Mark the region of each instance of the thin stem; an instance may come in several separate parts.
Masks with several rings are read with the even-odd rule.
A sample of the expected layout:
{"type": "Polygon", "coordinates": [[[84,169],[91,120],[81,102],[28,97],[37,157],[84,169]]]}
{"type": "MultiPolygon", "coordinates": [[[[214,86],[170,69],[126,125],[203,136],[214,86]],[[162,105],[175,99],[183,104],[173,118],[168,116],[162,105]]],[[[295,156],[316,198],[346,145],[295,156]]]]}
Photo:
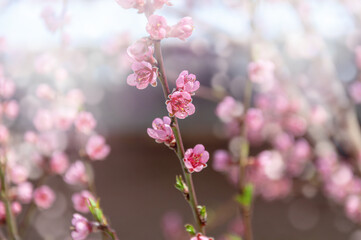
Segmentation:
{"type": "MultiPolygon", "coordinates": [[[[182,168],[183,173],[187,186],[189,190],[189,198],[188,202],[192,210],[195,219],[198,225],[198,231],[205,235],[205,224],[202,220],[200,214],[198,210],[198,204],[195,190],[192,178],[192,175],[188,171],[185,166],[183,160],[184,156],[184,152],[185,152],[180,130],[177,118],[173,116],[172,119],[173,124],[172,128],[174,133],[177,145],[177,149],[175,151],[180,161],[182,168]]],[[[162,55],[160,41],[155,41],[154,44],[155,52],[155,56],[158,63],[159,73],[159,79],[161,83],[165,99],[166,101],[170,92],[167,79],[165,72],[163,57],[162,55]]]]}
{"type": "Polygon", "coordinates": [[[6,157],[4,157],[0,167],[0,172],[1,192],[1,198],[3,201],[5,206],[6,214],[6,224],[8,229],[8,233],[11,240],[19,240],[20,238],[18,232],[17,226],[11,207],[11,203],[8,196],[8,185],[6,181],[5,175],[6,169],[6,157]]]}
{"type": "MultiPolygon", "coordinates": [[[[88,161],[84,161],[86,168],[87,175],[91,177],[90,178],[88,182],[88,188],[95,198],[98,199],[98,196],[96,191],[94,171],[93,167],[88,161]]],[[[102,229],[102,239],[104,240],[108,239],[108,235],[112,240],[118,240],[119,238],[117,236],[116,232],[112,229],[111,228],[107,222],[107,225],[102,226],[101,231],[102,229]]]]}
{"type": "MultiPolygon", "coordinates": [[[[247,181],[246,177],[247,175],[248,161],[249,151],[250,147],[247,138],[247,125],[245,119],[241,125],[241,133],[240,154],[239,165],[240,169],[239,180],[239,194],[243,194],[247,181]]],[[[240,204],[240,210],[241,214],[244,224],[245,230],[244,234],[245,240],[253,240],[251,213],[251,205],[247,206],[240,204]]],[[[246,80],[246,84],[244,90],[244,111],[246,115],[250,106],[252,91],[252,83],[250,80],[246,80]]]]}

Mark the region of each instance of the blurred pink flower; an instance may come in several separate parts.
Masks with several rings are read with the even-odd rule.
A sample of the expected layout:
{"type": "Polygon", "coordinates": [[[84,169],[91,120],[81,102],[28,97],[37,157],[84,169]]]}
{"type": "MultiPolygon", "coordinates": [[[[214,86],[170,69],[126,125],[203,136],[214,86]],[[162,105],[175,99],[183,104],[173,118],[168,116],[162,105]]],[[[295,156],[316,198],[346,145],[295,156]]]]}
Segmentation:
{"type": "Polygon", "coordinates": [[[361,82],[359,81],[355,81],[357,82],[354,82],[350,84],[348,89],[351,97],[356,104],[361,103],[361,82]]]}
{"type": "Polygon", "coordinates": [[[168,33],[168,37],[173,37],[178,38],[182,40],[186,40],[187,38],[191,36],[194,29],[193,21],[191,17],[184,17],[175,25],[170,28],[168,33]]]}
{"type": "Polygon", "coordinates": [[[61,130],[63,131],[67,131],[71,127],[75,117],[76,113],[74,109],[66,108],[59,108],[61,109],[57,109],[54,113],[54,121],[56,128],[61,130]]]}
{"type": "Polygon", "coordinates": [[[3,110],[6,116],[10,119],[14,119],[18,116],[19,110],[19,105],[17,101],[13,100],[4,103],[4,110],[3,110]]]}
{"type": "Polygon", "coordinates": [[[235,118],[239,118],[243,113],[243,106],[240,102],[236,101],[233,97],[227,96],[219,103],[216,109],[216,114],[220,119],[222,122],[227,123],[232,122],[235,118]]]}
{"type": "Polygon", "coordinates": [[[36,96],[41,99],[48,100],[53,100],[55,97],[55,93],[54,91],[49,85],[45,84],[41,84],[37,87],[36,92],[36,96]]]}
{"type": "Polygon", "coordinates": [[[78,160],[72,164],[68,169],[66,173],[65,172],[64,180],[66,183],[75,185],[76,184],[86,184],[88,181],[88,177],[86,173],[86,169],[84,164],[82,161],[78,160]]]}
{"type": "Polygon", "coordinates": [[[42,186],[36,189],[35,190],[33,195],[35,204],[39,207],[43,209],[47,209],[51,207],[53,204],[55,200],[55,194],[52,189],[45,185],[42,186]]]}
{"type": "Polygon", "coordinates": [[[73,230],[71,233],[72,238],[75,240],[82,240],[86,239],[88,235],[92,232],[92,226],[90,222],[88,222],[88,220],[79,214],[75,213],[76,214],[73,214],[72,222],[73,230]]]}
{"type": "Polygon", "coordinates": [[[246,118],[245,119],[247,128],[251,131],[259,131],[262,127],[264,123],[264,120],[262,111],[258,109],[254,108],[249,108],[246,114],[246,118]]]}
{"type": "Polygon", "coordinates": [[[180,119],[183,119],[190,115],[194,114],[195,110],[195,108],[193,104],[192,103],[192,99],[190,94],[186,92],[178,91],[174,92],[168,96],[169,98],[170,99],[166,101],[168,111],[170,116],[174,116],[180,119]]]}
{"type": "Polygon", "coordinates": [[[75,210],[83,213],[87,213],[89,212],[88,203],[88,199],[90,199],[95,200],[94,196],[88,191],[86,190],[84,190],[79,193],[77,193],[73,194],[72,199],[73,205],[75,210]]]}
{"type": "Polygon", "coordinates": [[[81,111],[83,112],[78,113],[78,114],[75,120],[75,125],[78,131],[84,133],[84,134],[88,134],[96,127],[97,123],[95,119],[92,114],[93,113],[81,111]]]}
{"type": "Polygon", "coordinates": [[[127,52],[129,56],[133,59],[138,62],[146,61],[151,63],[154,61],[153,56],[153,47],[151,46],[152,44],[149,38],[141,38],[133,44],[127,48],[127,52]]]}
{"type": "Polygon", "coordinates": [[[293,136],[287,133],[283,132],[279,133],[278,133],[272,141],[273,146],[278,150],[281,151],[285,151],[289,149],[294,144],[294,140],[293,136]]]}
{"type": "Polygon", "coordinates": [[[266,150],[258,154],[257,159],[260,169],[264,175],[268,178],[272,180],[277,180],[281,179],[284,175],[286,166],[281,155],[278,151],[274,151],[266,150]]]}
{"type": "Polygon", "coordinates": [[[145,89],[150,83],[153,87],[157,86],[157,68],[152,66],[150,63],[143,61],[141,62],[134,62],[131,67],[134,72],[135,73],[131,74],[127,77],[127,81],[128,85],[132,86],[136,86],[139,89],[145,89]]]}
{"type": "Polygon", "coordinates": [[[65,172],[69,165],[69,161],[67,155],[63,152],[61,152],[57,151],[53,153],[50,160],[50,169],[52,173],[58,174],[62,174],[65,172]]]}
{"type": "Polygon", "coordinates": [[[360,222],[361,220],[361,200],[359,195],[351,195],[347,197],[345,204],[345,208],[346,214],[352,221],[356,222],[360,222]]]}
{"type": "Polygon", "coordinates": [[[3,98],[7,99],[13,96],[15,92],[16,87],[15,86],[14,82],[10,80],[8,80],[4,78],[0,78],[0,96],[5,97],[3,98]]]}
{"type": "Polygon", "coordinates": [[[104,137],[99,135],[94,135],[90,137],[86,145],[86,152],[90,159],[93,160],[102,160],[106,158],[110,152],[110,146],[106,144],[104,137]]]}
{"type": "Polygon", "coordinates": [[[0,143],[4,144],[8,142],[9,138],[10,137],[9,132],[6,126],[0,124],[0,143]]]}
{"type": "Polygon", "coordinates": [[[275,67],[273,63],[267,60],[257,60],[259,61],[252,62],[249,64],[248,69],[248,74],[251,81],[255,83],[259,83],[260,84],[269,82],[274,80],[274,69],[275,67]]]}
{"type": "Polygon", "coordinates": [[[192,95],[196,92],[195,91],[199,89],[200,85],[199,81],[196,80],[196,76],[193,74],[189,74],[188,71],[184,70],[179,75],[176,81],[177,90],[182,90],[187,92],[192,95]]]}
{"type": "Polygon", "coordinates": [[[209,159],[209,153],[207,152],[202,144],[197,144],[193,149],[189,149],[185,152],[183,161],[184,161],[186,167],[190,173],[194,172],[199,172],[208,165],[205,163],[207,163],[209,159]]]}
{"type": "Polygon", "coordinates": [[[85,97],[83,92],[79,89],[75,89],[77,88],[69,90],[66,96],[67,101],[69,104],[70,105],[75,107],[79,107],[84,104],[85,101],[85,97]]]}
{"type": "Polygon", "coordinates": [[[17,199],[21,202],[25,204],[30,203],[31,200],[33,195],[33,185],[29,182],[25,182],[21,183],[17,186],[16,191],[17,199]]]}
{"type": "Polygon", "coordinates": [[[217,150],[213,155],[213,163],[212,165],[214,170],[216,171],[223,172],[227,171],[232,164],[232,157],[230,153],[228,151],[224,150],[217,150]]]}
{"type": "Polygon", "coordinates": [[[17,184],[18,184],[27,180],[29,173],[27,169],[24,166],[16,164],[17,165],[12,165],[10,168],[10,177],[11,181],[17,184]]]}
{"type": "Polygon", "coordinates": [[[175,146],[175,139],[172,128],[171,127],[171,119],[166,116],[162,118],[164,119],[156,118],[152,123],[152,127],[154,128],[148,128],[147,131],[148,135],[154,139],[155,139],[157,143],[164,143],[168,146],[173,147],[175,146]]]}
{"type": "Polygon", "coordinates": [[[171,6],[172,4],[169,2],[172,0],[153,0],[152,7],[155,11],[155,9],[160,9],[165,5],[171,6]]]}
{"type": "Polygon", "coordinates": [[[167,31],[169,31],[169,26],[168,26],[165,18],[161,16],[155,15],[151,15],[148,19],[148,23],[146,27],[147,32],[149,33],[152,39],[157,40],[161,40],[167,36],[167,31]]]}
{"type": "Polygon", "coordinates": [[[19,202],[15,201],[16,202],[12,202],[11,207],[11,209],[14,215],[16,216],[20,214],[22,210],[22,206],[19,202]]]}
{"type": "Polygon", "coordinates": [[[31,131],[26,131],[28,132],[25,132],[24,136],[24,140],[29,143],[33,143],[32,144],[36,143],[37,139],[37,136],[35,132],[31,131]]]}
{"type": "Polygon", "coordinates": [[[53,128],[53,117],[52,113],[48,110],[44,109],[39,109],[41,110],[38,110],[33,120],[33,123],[36,129],[41,132],[43,131],[47,131],[53,128]]]}
{"type": "Polygon", "coordinates": [[[297,136],[301,136],[305,134],[307,129],[307,124],[306,120],[302,117],[297,115],[291,115],[286,118],[284,124],[285,124],[285,128],[289,131],[294,135],[297,136]]]}

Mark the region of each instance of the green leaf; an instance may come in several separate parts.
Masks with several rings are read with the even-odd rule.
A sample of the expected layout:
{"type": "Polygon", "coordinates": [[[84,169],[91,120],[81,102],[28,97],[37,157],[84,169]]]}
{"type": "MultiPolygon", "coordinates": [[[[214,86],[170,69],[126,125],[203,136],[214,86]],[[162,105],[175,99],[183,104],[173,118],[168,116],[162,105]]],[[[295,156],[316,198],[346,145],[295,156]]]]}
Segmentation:
{"type": "Polygon", "coordinates": [[[205,223],[207,220],[207,214],[206,207],[204,206],[199,206],[197,207],[202,221],[205,223]]]}
{"type": "Polygon", "coordinates": [[[87,199],[88,207],[93,216],[95,216],[95,213],[96,203],[93,199],[89,198],[87,199]]]}
{"type": "Polygon", "coordinates": [[[248,207],[251,205],[253,196],[253,185],[249,183],[244,187],[243,194],[237,195],[236,200],[242,205],[248,207]]]}
{"type": "Polygon", "coordinates": [[[186,224],[185,226],[186,230],[189,234],[193,236],[196,235],[196,232],[193,226],[189,224],[186,224]]]}
{"type": "Polygon", "coordinates": [[[184,190],[184,184],[181,176],[179,175],[177,175],[176,178],[176,182],[175,186],[179,191],[183,192],[184,190]]]}
{"type": "Polygon", "coordinates": [[[88,207],[89,209],[96,221],[102,224],[106,224],[107,222],[105,217],[104,216],[103,212],[100,207],[100,203],[98,199],[96,202],[92,199],[88,198],[88,207]]]}

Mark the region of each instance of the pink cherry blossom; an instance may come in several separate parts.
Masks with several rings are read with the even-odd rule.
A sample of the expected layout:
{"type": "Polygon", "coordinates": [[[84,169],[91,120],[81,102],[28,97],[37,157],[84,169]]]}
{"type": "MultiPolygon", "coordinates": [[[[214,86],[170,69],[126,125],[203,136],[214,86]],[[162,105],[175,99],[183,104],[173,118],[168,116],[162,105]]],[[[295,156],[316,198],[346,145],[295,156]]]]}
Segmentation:
{"type": "Polygon", "coordinates": [[[5,97],[3,98],[7,99],[11,97],[12,97],[15,92],[16,87],[15,86],[14,82],[10,80],[8,80],[4,78],[0,78],[0,96],[5,97]]]}
{"type": "Polygon", "coordinates": [[[183,161],[184,161],[186,167],[190,173],[194,172],[199,172],[208,165],[206,164],[209,159],[209,153],[207,152],[202,144],[197,144],[193,149],[189,149],[185,152],[183,161]]]}
{"type": "Polygon", "coordinates": [[[182,40],[186,40],[187,38],[191,36],[194,29],[193,21],[191,17],[184,17],[175,25],[171,27],[168,33],[168,37],[173,37],[178,38],[182,40]]]}
{"type": "Polygon", "coordinates": [[[50,160],[50,169],[52,173],[58,174],[62,174],[65,172],[69,165],[69,161],[67,156],[66,154],[62,152],[57,151],[53,153],[50,160]]]}
{"type": "Polygon", "coordinates": [[[261,110],[255,108],[251,108],[247,110],[246,117],[245,119],[247,128],[251,131],[259,131],[262,127],[264,123],[264,120],[263,115],[261,110]]]}
{"type": "Polygon", "coordinates": [[[297,115],[291,115],[286,118],[284,124],[286,129],[296,136],[301,136],[305,134],[307,128],[307,124],[306,120],[302,117],[297,115]]]}
{"type": "Polygon", "coordinates": [[[90,222],[85,218],[79,214],[75,213],[76,214],[73,214],[72,222],[73,230],[71,233],[72,238],[75,240],[82,240],[86,239],[88,235],[92,232],[92,226],[90,222]]]}
{"type": "Polygon", "coordinates": [[[175,139],[172,128],[171,127],[171,120],[170,118],[165,116],[163,119],[157,118],[152,122],[152,127],[154,128],[148,128],[147,131],[148,135],[154,139],[155,139],[157,143],[164,143],[168,146],[173,147],[175,146],[175,139]]]}
{"type": "Polygon", "coordinates": [[[357,81],[350,84],[348,89],[351,97],[355,103],[361,103],[361,82],[359,81],[357,81]]]}
{"type": "Polygon", "coordinates": [[[360,211],[361,205],[361,201],[360,196],[356,195],[349,195],[351,196],[347,197],[345,204],[345,208],[346,214],[350,219],[356,222],[357,222],[361,221],[361,209],[360,211]]]}
{"type": "Polygon", "coordinates": [[[272,180],[278,180],[282,178],[285,172],[285,170],[286,166],[282,157],[280,153],[276,151],[272,151],[266,150],[264,151],[263,151],[257,156],[257,160],[259,164],[260,168],[260,169],[264,175],[268,178],[272,180]]]}
{"type": "Polygon", "coordinates": [[[25,182],[21,183],[17,186],[16,191],[17,199],[21,202],[25,204],[30,203],[31,200],[33,195],[33,185],[29,182],[25,182]]]}
{"type": "Polygon", "coordinates": [[[214,153],[213,158],[213,169],[216,171],[223,172],[227,171],[232,163],[232,159],[231,155],[228,151],[224,150],[218,150],[214,153]]]}
{"type": "Polygon", "coordinates": [[[5,126],[1,124],[0,125],[0,143],[4,144],[8,142],[10,135],[9,136],[9,131],[6,126],[5,126]]]}
{"type": "Polygon", "coordinates": [[[134,73],[129,75],[127,78],[127,83],[131,86],[135,86],[139,89],[145,89],[150,83],[153,87],[157,86],[157,68],[152,66],[150,63],[143,61],[141,62],[134,62],[131,67],[134,72],[134,73]]]}
{"type": "Polygon", "coordinates": [[[110,146],[106,144],[104,137],[99,135],[94,135],[90,137],[86,145],[86,152],[90,159],[93,160],[102,160],[106,158],[110,152],[110,146]]]}
{"type": "Polygon", "coordinates": [[[79,184],[86,184],[88,181],[88,177],[86,173],[86,168],[83,162],[79,160],[78,160],[72,164],[69,168],[65,174],[64,179],[64,180],[66,183],[74,185],[79,184]]]}
{"type": "Polygon", "coordinates": [[[171,5],[170,0],[153,0],[152,7],[155,11],[155,9],[160,9],[165,5],[171,6],[172,4],[171,5]]]}
{"type": "Polygon", "coordinates": [[[200,233],[198,233],[198,234],[190,239],[191,240],[214,240],[214,239],[203,235],[200,233]]]}
{"type": "Polygon", "coordinates": [[[274,69],[275,67],[273,63],[269,61],[265,60],[259,60],[255,62],[251,62],[248,67],[248,74],[251,81],[255,83],[266,83],[274,80],[274,69]]]}
{"type": "Polygon", "coordinates": [[[73,194],[72,199],[73,205],[75,210],[83,213],[87,213],[89,212],[88,203],[88,199],[90,199],[95,200],[94,196],[88,191],[86,190],[84,190],[79,193],[77,193],[73,194]]]}
{"type": "Polygon", "coordinates": [[[66,98],[66,99],[69,104],[70,105],[76,107],[80,107],[85,101],[85,97],[83,92],[79,89],[72,89],[67,93],[66,98]]]}
{"type": "Polygon", "coordinates": [[[183,119],[190,115],[194,114],[195,110],[195,106],[192,103],[192,99],[190,94],[186,92],[180,91],[176,91],[174,92],[168,96],[169,98],[170,99],[166,101],[168,111],[170,116],[174,116],[180,119],[183,119]]]}
{"type": "Polygon", "coordinates": [[[146,3],[146,0],[116,0],[117,3],[122,7],[126,9],[133,8],[138,9],[138,13],[140,13],[144,12],[146,3]]]}
{"type": "Polygon", "coordinates": [[[10,119],[14,119],[18,116],[19,110],[19,105],[17,101],[13,100],[4,103],[4,110],[3,110],[6,116],[10,119]]]}
{"type": "MultiPolygon", "coordinates": [[[[19,215],[22,209],[22,207],[20,203],[18,202],[13,202],[11,205],[11,209],[13,213],[15,216],[19,215]]],[[[6,219],[6,210],[4,202],[0,201],[0,221],[5,221],[6,219]]]]}
{"type": "Polygon", "coordinates": [[[54,118],[53,120],[55,125],[57,129],[59,129],[63,131],[67,131],[71,127],[75,117],[76,113],[75,109],[67,108],[59,108],[61,109],[57,109],[54,113],[54,118]]]}
{"type": "Polygon", "coordinates": [[[182,90],[187,92],[192,95],[196,92],[195,91],[199,89],[200,85],[199,81],[196,80],[196,76],[193,74],[189,74],[188,71],[184,70],[179,75],[176,81],[177,90],[182,90]]]}
{"type": "Polygon", "coordinates": [[[10,169],[10,177],[11,181],[17,184],[21,183],[27,180],[29,173],[27,169],[24,166],[20,165],[12,165],[10,169]]]}
{"type": "Polygon", "coordinates": [[[167,36],[167,31],[169,31],[169,26],[168,26],[165,18],[161,16],[155,15],[151,15],[148,19],[148,23],[146,27],[147,32],[149,33],[152,39],[157,40],[161,40],[167,36]]]}
{"type": "Polygon", "coordinates": [[[52,113],[48,110],[44,109],[39,109],[41,110],[38,110],[34,118],[33,123],[37,130],[41,132],[43,131],[47,131],[53,128],[53,117],[52,113]]]}
{"type": "Polygon", "coordinates": [[[83,111],[78,114],[75,120],[75,125],[78,131],[83,133],[86,134],[90,133],[96,126],[97,123],[95,119],[92,114],[92,113],[83,111]]]}
{"type": "Polygon", "coordinates": [[[227,123],[231,122],[235,119],[240,117],[243,113],[243,106],[240,102],[236,101],[233,97],[227,96],[219,103],[216,109],[216,114],[220,119],[222,122],[227,123]]]}
{"type": "Polygon", "coordinates": [[[43,185],[35,190],[33,195],[35,204],[39,207],[43,209],[47,209],[51,207],[53,204],[55,200],[55,194],[52,189],[45,185],[43,185]]]}
{"type": "Polygon", "coordinates": [[[0,221],[4,221],[6,218],[6,211],[4,202],[0,201],[0,221]]]}
{"type": "Polygon", "coordinates": [[[14,215],[16,216],[20,214],[22,210],[22,207],[20,203],[16,201],[14,202],[12,202],[11,207],[11,209],[14,215]]]}
{"type": "Polygon", "coordinates": [[[294,141],[294,140],[293,136],[284,132],[280,132],[282,133],[277,134],[273,140],[272,142],[274,147],[278,150],[282,151],[286,151],[287,150],[293,145],[294,141]]]}
{"type": "Polygon", "coordinates": [[[41,99],[49,100],[53,100],[55,97],[55,93],[54,91],[49,85],[45,84],[41,84],[37,87],[36,92],[36,96],[41,99]]]}
{"type": "Polygon", "coordinates": [[[138,62],[146,61],[151,63],[154,62],[153,55],[154,50],[153,49],[151,41],[150,42],[149,38],[141,38],[133,44],[127,48],[127,54],[133,59],[138,62]]]}
{"type": "Polygon", "coordinates": [[[37,136],[35,132],[31,131],[26,131],[28,132],[25,132],[24,136],[24,140],[29,143],[33,143],[32,144],[36,143],[37,139],[37,136]]]}

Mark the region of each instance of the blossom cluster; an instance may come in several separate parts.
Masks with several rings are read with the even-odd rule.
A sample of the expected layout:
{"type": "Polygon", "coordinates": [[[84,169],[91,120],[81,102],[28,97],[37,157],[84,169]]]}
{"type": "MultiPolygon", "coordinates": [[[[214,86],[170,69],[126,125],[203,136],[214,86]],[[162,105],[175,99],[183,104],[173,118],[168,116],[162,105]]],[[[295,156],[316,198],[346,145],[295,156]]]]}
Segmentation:
{"type": "MultiPolygon", "coordinates": [[[[160,49],[160,41],[166,38],[176,38],[184,40],[190,37],[193,31],[193,21],[191,17],[184,17],[176,24],[172,26],[168,25],[167,20],[163,16],[155,15],[154,11],[161,8],[165,5],[171,5],[170,1],[164,0],[143,1],[121,0],[116,1],[124,8],[134,8],[138,10],[138,13],[145,13],[148,21],[145,29],[150,35],[137,41],[126,50],[132,62],[131,67],[134,73],[130,74],[127,78],[127,82],[130,86],[134,86],[139,89],[144,89],[149,85],[156,87],[158,78],[161,83],[167,99],[165,103],[169,116],[153,119],[152,128],[147,129],[148,135],[158,143],[163,143],[170,148],[176,151],[180,144],[179,139],[177,126],[176,119],[183,119],[195,113],[195,107],[192,102],[192,97],[199,88],[200,84],[195,75],[185,70],[181,72],[175,82],[177,87],[170,92],[165,74],[162,68],[163,63],[159,62],[164,60],[154,58],[155,51],[161,51],[157,49],[156,44],[160,49]]],[[[188,173],[199,172],[208,165],[209,154],[201,143],[192,148],[185,150],[183,160],[184,166],[188,171],[188,173]]],[[[190,240],[202,240],[211,239],[199,233],[190,240]]],[[[158,55],[162,53],[157,52],[156,56],[158,55]]]]}

